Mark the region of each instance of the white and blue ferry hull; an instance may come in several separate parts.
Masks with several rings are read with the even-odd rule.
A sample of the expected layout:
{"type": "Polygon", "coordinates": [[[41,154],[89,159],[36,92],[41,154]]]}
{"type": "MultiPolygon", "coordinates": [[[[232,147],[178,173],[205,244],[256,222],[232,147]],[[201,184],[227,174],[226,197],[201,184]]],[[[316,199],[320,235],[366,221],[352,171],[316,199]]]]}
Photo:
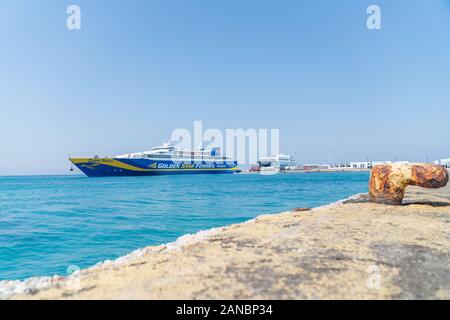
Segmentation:
{"type": "Polygon", "coordinates": [[[168,174],[220,174],[233,173],[238,172],[237,161],[212,162],[212,161],[171,160],[139,159],[111,158],[71,158],[70,161],[85,174],[90,177],[134,176],[142,176],[168,174]]]}

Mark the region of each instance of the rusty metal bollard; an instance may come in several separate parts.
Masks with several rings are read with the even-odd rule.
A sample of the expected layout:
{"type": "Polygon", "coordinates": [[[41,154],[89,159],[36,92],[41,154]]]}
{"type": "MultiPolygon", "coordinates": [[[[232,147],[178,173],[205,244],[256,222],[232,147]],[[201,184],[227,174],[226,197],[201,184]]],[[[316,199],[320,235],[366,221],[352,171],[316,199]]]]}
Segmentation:
{"type": "Polygon", "coordinates": [[[415,163],[410,164],[399,164],[377,165],[372,170],[369,185],[369,193],[370,201],[378,203],[387,204],[400,205],[404,197],[405,188],[410,185],[413,186],[420,186],[426,188],[438,188],[443,187],[448,183],[449,175],[447,169],[441,166],[429,164],[415,163]]]}

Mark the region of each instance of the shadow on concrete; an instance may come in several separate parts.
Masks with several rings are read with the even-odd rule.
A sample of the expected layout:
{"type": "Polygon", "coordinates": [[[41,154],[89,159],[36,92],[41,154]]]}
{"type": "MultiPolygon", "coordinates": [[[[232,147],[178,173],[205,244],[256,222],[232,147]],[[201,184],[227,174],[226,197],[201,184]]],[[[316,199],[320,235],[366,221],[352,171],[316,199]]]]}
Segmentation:
{"type": "Polygon", "coordinates": [[[450,206],[450,202],[436,201],[409,201],[401,204],[404,206],[413,205],[425,205],[435,207],[446,207],[450,206]]]}

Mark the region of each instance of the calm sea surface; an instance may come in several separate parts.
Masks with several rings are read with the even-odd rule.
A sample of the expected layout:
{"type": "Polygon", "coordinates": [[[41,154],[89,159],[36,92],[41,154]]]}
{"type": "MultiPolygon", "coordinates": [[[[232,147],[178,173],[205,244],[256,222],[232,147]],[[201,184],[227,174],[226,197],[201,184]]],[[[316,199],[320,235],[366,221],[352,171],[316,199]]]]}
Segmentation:
{"type": "Polygon", "coordinates": [[[271,176],[251,175],[190,175],[112,178],[88,178],[84,176],[54,176],[0,177],[0,280],[11,279],[23,279],[31,276],[66,275],[70,266],[86,267],[107,259],[114,259],[138,248],[172,241],[183,234],[244,221],[265,213],[276,213],[296,207],[312,207],[327,204],[357,193],[367,192],[369,173],[323,173],[279,174],[271,176]]]}

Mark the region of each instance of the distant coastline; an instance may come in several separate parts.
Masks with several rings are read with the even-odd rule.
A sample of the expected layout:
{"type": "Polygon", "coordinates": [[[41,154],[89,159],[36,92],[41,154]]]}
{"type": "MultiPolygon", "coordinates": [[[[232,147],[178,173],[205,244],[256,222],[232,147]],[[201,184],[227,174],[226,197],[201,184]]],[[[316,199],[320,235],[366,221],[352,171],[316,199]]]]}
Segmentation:
{"type": "MultiPolygon", "coordinates": [[[[300,170],[285,170],[277,171],[277,173],[285,174],[294,173],[292,174],[299,173],[341,173],[362,172],[370,172],[370,169],[365,169],[345,168],[339,168],[334,169],[322,169],[300,170]]],[[[261,172],[259,171],[243,170],[243,171],[238,174],[261,174],[261,172]]],[[[271,171],[266,171],[269,172],[271,171]]]]}

